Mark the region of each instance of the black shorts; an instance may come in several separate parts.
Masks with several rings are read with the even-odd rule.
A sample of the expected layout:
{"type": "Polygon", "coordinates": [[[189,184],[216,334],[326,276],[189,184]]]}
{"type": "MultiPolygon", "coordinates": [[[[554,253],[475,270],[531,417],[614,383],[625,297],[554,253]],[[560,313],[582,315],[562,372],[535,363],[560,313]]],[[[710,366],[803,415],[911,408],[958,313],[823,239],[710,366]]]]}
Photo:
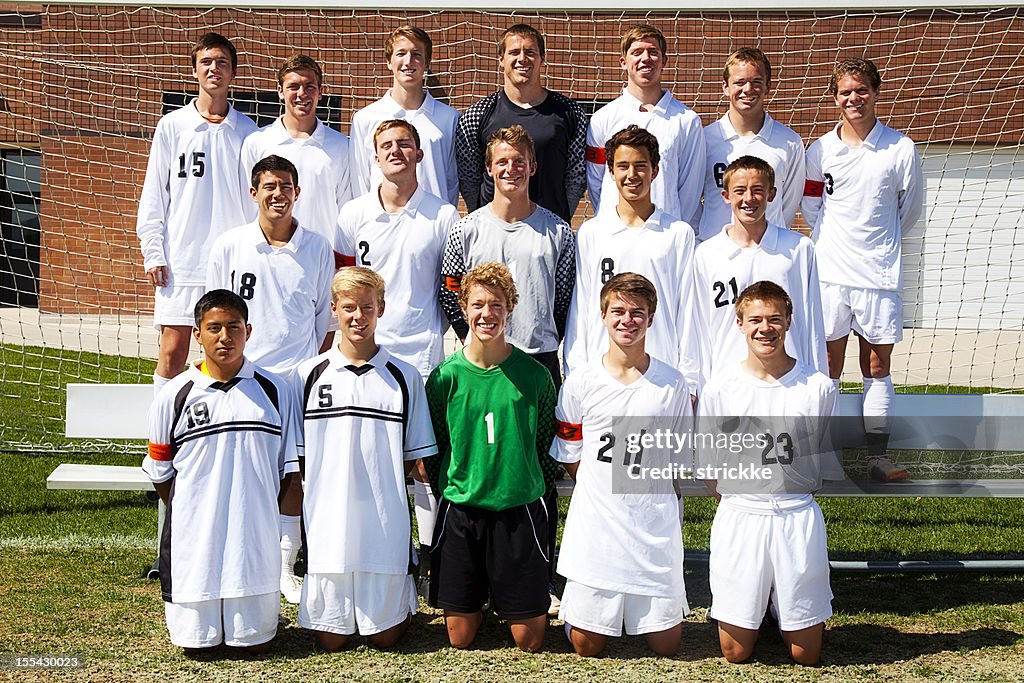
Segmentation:
{"type": "Polygon", "coordinates": [[[546,614],[549,606],[548,514],[543,498],[511,509],[494,511],[453,503],[442,497],[437,513],[432,549],[429,600],[431,606],[453,612],[470,614],[480,611],[489,596],[496,613],[504,619],[528,619],[546,614]]]}

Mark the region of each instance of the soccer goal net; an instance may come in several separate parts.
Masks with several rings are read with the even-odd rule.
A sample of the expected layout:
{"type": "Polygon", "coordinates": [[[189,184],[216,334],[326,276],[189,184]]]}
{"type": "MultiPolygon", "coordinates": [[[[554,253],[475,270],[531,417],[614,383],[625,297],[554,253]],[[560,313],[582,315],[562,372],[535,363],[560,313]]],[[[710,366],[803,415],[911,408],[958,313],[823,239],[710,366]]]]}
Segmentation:
{"type": "MultiPolygon", "coordinates": [[[[1024,386],[1024,218],[1023,108],[1018,106],[1019,74],[1024,66],[1024,11],[1017,8],[953,10],[938,9],[698,11],[426,11],[57,5],[18,5],[0,12],[0,199],[3,253],[0,261],[1,449],[66,449],[62,436],[64,384],[78,381],[149,382],[157,349],[151,323],[152,290],[144,282],[134,220],[151,138],[159,116],[181,105],[194,90],[189,53],[196,36],[211,29],[227,36],[239,47],[240,63],[233,94],[235,105],[264,126],[279,114],[275,70],[286,57],[301,52],[316,58],[326,71],[322,118],[347,133],[353,112],[380,97],[391,82],[382,53],[386,33],[405,21],[427,29],[434,41],[431,88],[460,111],[499,86],[496,41],[501,30],[520,20],[535,25],[547,36],[546,86],[577,99],[590,111],[620,94],[624,80],[619,65],[618,37],[633,23],[654,23],[668,36],[670,54],[663,80],[708,125],[725,112],[720,73],[727,53],[744,45],[762,48],[775,67],[769,113],[811,142],[836,123],[836,108],[826,88],[833,63],[842,56],[863,56],[876,62],[884,74],[879,116],[918,142],[927,180],[926,214],[904,238],[907,331],[893,358],[896,385],[934,392],[1015,390],[1024,386]]],[[[857,382],[856,362],[849,362],[849,379],[857,382]]],[[[591,212],[585,202],[577,211],[578,220],[591,212]]]]}

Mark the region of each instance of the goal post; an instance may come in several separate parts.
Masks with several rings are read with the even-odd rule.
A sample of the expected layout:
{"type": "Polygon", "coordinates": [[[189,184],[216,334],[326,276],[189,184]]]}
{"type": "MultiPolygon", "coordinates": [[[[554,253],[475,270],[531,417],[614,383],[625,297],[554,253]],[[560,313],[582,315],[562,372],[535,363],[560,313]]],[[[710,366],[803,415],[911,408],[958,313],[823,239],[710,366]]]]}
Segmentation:
{"type": "MultiPolygon", "coordinates": [[[[726,54],[740,46],[759,46],[774,64],[770,114],[811,142],[835,125],[837,112],[825,88],[833,63],[842,56],[870,57],[884,73],[879,116],[917,141],[927,182],[925,216],[904,236],[906,337],[893,354],[896,384],[940,392],[956,388],[1004,391],[1024,389],[1024,197],[1017,190],[1024,178],[1024,108],[1015,104],[1024,51],[1024,9],[1019,2],[995,7],[968,0],[950,8],[923,2],[861,2],[842,10],[809,2],[772,2],[755,10],[707,10],[690,1],[651,0],[641,12],[624,11],[607,0],[567,12],[546,2],[518,2],[514,11],[496,3],[406,2],[400,10],[360,2],[318,3],[283,10],[278,2],[249,2],[242,8],[211,7],[180,0],[153,5],[70,2],[52,5],[14,4],[0,13],[0,215],[3,249],[0,261],[0,311],[4,416],[0,425],[0,448],[60,449],[62,388],[69,381],[148,382],[151,367],[134,359],[155,357],[151,288],[144,281],[134,220],[151,138],[158,117],[182,103],[194,89],[188,54],[197,35],[212,29],[228,36],[240,50],[240,64],[232,95],[237,107],[264,125],[279,114],[274,77],[281,61],[299,51],[318,59],[325,70],[323,118],[347,133],[353,112],[380,97],[391,81],[382,57],[385,34],[402,22],[425,28],[434,40],[431,86],[460,111],[500,85],[495,42],[501,30],[518,21],[534,24],[547,37],[546,84],[594,109],[620,94],[624,81],[619,65],[618,38],[629,25],[642,22],[657,25],[670,40],[664,83],[708,124],[725,113],[720,74],[726,54]]],[[[591,207],[582,203],[576,217],[588,217],[591,207]]]]}

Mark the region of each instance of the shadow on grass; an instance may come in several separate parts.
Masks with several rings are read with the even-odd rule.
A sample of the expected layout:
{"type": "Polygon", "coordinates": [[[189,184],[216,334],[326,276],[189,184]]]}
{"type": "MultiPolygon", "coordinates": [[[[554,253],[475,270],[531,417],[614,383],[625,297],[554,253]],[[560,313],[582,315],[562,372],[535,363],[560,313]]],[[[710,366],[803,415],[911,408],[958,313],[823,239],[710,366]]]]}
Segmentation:
{"type": "Polygon", "coordinates": [[[882,613],[905,616],[939,612],[971,606],[1014,605],[1024,600],[1024,591],[1019,574],[986,575],[981,573],[959,574],[832,574],[831,584],[834,596],[833,608],[847,614],[882,613]]]}
{"type": "Polygon", "coordinates": [[[911,660],[921,656],[942,653],[954,653],[1000,646],[1011,646],[1022,638],[1021,634],[1010,630],[986,627],[956,632],[922,633],[911,633],[887,626],[863,624],[852,624],[831,628],[826,631],[823,649],[822,665],[855,665],[888,664],[911,660]]]}

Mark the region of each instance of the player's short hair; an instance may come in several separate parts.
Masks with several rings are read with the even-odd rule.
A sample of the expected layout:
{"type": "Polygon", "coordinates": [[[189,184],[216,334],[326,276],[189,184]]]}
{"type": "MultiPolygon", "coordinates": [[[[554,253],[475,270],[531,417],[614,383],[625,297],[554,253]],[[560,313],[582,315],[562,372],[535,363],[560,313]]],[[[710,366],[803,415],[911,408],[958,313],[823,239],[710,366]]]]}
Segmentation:
{"type": "Polygon", "coordinates": [[[230,309],[239,313],[244,321],[248,321],[248,308],[246,303],[238,294],[226,289],[215,289],[207,292],[199,299],[194,308],[194,319],[196,329],[200,328],[204,317],[211,310],[215,308],[230,309]]]}
{"type": "Polygon", "coordinates": [[[474,267],[464,274],[461,281],[458,298],[460,307],[464,308],[468,305],[469,293],[474,285],[481,285],[501,291],[505,299],[506,307],[513,308],[518,302],[518,293],[510,270],[503,264],[492,262],[487,262],[474,267]]]}
{"type": "Polygon", "coordinates": [[[485,153],[485,166],[489,167],[492,160],[492,151],[495,146],[501,143],[505,143],[515,147],[522,145],[526,147],[530,161],[535,163],[536,159],[535,147],[531,135],[520,125],[516,124],[508,127],[499,129],[489,136],[486,146],[485,153]]]}
{"type": "Polygon", "coordinates": [[[836,64],[829,82],[829,91],[834,97],[838,91],[838,83],[841,78],[848,75],[854,75],[862,77],[876,92],[880,89],[882,78],[877,67],[871,60],[860,58],[848,58],[840,61],[836,64]]]}
{"type": "Polygon", "coordinates": [[[430,64],[432,57],[432,41],[428,34],[421,28],[408,24],[404,24],[392,30],[386,39],[384,45],[385,57],[388,61],[393,54],[395,41],[402,36],[410,41],[422,44],[424,48],[426,64],[430,64]]]}
{"type": "Polygon", "coordinates": [[[191,54],[191,58],[193,69],[197,64],[197,57],[199,52],[206,49],[220,48],[224,50],[229,54],[233,71],[237,70],[238,61],[236,48],[231,41],[222,35],[214,32],[208,32],[199,37],[193,47],[191,54]]]}
{"type": "Polygon", "coordinates": [[[299,181],[297,168],[292,162],[285,158],[277,155],[269,155],[256,163],[251,172],[251,188],[257,188],[262,174],[266,172],[286,172],[291,174],[294,186],[298,186],[299,181]]]}
{"type": "Polygon", "coordinates": [[[642,275],[631,272],[615,274],[602,287],[600,294],[600,304],[602,313],[606,312],[612,296],[617,294],[621,297],[644,302],[648,308],[648,315],[653,316],[657,307],[657,293],[655,287],[651,281],[642,275]]]}
{"type": "Polygon", "coordinates": [[[793,303],[787,292],[777,283],[767,280],[763,280],[754,283],[745,288],[739,295],[735,304],[735,312],[738,320],[743,321],[743,312],[749,303],[755,301],[779,304],[783,306],[787,317],[792,317],[793,309],[793,303]]]}
{"type": "Polygon", "coordinates": [[[395,128],[402,128],[411,134],[417,149],[421,149],[421,143],[419,134],[415,126],[406,120],[400,119],[389,119],[380,123],[375,130],[373,137],[374,147],[376,150],[377,138],[386,131],[395,128]]]}
{"type": "Polygon", "coordinates": [[[376,292],[379,305],[383,305],[385,300],[385,282],[379,274],[371,269],[361,266],[350,266],[342,268],[334,275],[331,285],[331,293],[332,301],[335,302],[342,296],[364,288],[369,288],[376,292]]]}
{"type": "Polygon", "coordinates": [[[277,73],[277,84],[282,87],[284,78],[287,74],[302,71],[308,71],[314,74],[316,78],[317,86],[321,86],[323,82],[323,74],[322,69],[318,63],[312,58],[304,54],[297,54],[288,58],[279,69],[277,73]]]}
{"type": "Polygon", "coordinates": [[[518,23],[507,28],[501,35],[498,44],[498,52],[499,56],[504,55],[506,41],[508,37],[513,35],[523,38],[532,37],[536,42],[542,59],[544,59],[546,50],[545,45],[545,39],[539,30],[528,24],[522,23],[518,23]]]}
{"type": "Polygon", "coordinates": [[[751,155],[745,155],[736,159],[728,165],[722,177],[722,185],[723,189],[728,190],[732,176],[740,170],[756,171],[761,173],[768,182],[768,189],[775,188],[775,174],[774,170],[770,164],[762,158],[751,155]]]}
{"type": "Polygon", "coordinates": [[[613,169],[615,152],[620,147],[625,146],[647,150],[652,165],[658,165],[660,161],[659,143],[656,137],[646,129],[632,123],[626,128],[617,132],[608,139],[605,145],[606,164],[609,169],[613,169]]]}
{"type": "Polygon", "coordinates": [[[772,72],[771,65],[768,59],[760,49],[752,47],[745,47],[733,51],[727,58],[723,70],[723,82],[728,83],[730,75],[730,70],[732,66],[741,63],[745,63],[754,65],[760,68],[765,75],[766,81],[766,85],[770,85],[772,76],[772,72]]]}
{"type": "Polygon", "coordinates": [[[620,41],[620,50],[622,57],[626,56],[631,45],[638,40],[649,39],[653,38],[658,44],[663,56],[667,54],[667,42],[663,33],[654,26],[646,24],[640,24],[632,27],[625,32],[620,41]]]}

